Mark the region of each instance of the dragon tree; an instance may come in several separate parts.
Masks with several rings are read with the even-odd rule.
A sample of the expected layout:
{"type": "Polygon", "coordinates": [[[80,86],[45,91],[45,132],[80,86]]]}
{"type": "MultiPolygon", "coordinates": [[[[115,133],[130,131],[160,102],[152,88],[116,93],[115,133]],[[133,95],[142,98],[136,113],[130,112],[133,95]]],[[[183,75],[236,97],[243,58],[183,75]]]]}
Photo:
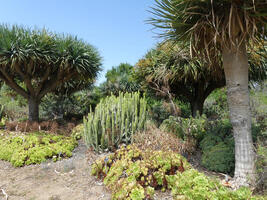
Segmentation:
{"type": "Polygon", "coordinates": [[[75,37],[69,35],[57,34],[48,31],[44,29],[40,30],[35,29],[33,30],[19,26],[15,26],[0,25],[0,78],[11,88],[28,100],[29,116],[30,121],[39,121],[39,105],[41,100],[47,93],[60,92],[70,93],[87,85],[93,83],[100,69],[101,63],[101,58],[97,50],[91,45],[75,37]]]}
{"type": "Polygon", "coordinates": [[[165,38],[189,44],[192,57],[198,56],[207,60],[211,63],[216,63],[217,54],[222,54],[222,60],[226,81],[228,102],[229,106],[231,124],[232,122],[235,141],[235,165],[234,182],[236,187],[243,186],[250,186],[255,184],[256,178],[255,162],[256,158],[253,145],[251,131],[251,115],[249,101],[249,96],[248,83],[249,77],[248,72],[249,67],[247,51],[248,47],[263,46],[266,39],[267,15],[267,0],[161,0],[155,0],[156,4],[152,9],[153,16],[149,21],[154,27],[160,29],[159,35],[165,38]]]}

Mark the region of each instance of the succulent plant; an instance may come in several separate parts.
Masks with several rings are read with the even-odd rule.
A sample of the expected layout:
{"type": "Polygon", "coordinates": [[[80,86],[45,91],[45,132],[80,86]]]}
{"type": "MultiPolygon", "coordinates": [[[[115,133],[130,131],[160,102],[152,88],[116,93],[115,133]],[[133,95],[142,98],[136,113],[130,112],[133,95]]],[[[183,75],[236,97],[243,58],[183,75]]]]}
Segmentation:
{"type": "Polygon", "coordinates": [[[145,97],[140,98],[140,92],[134,93],[120,93],[118,97],[112,95],[106,98],[101,100],[99,104],[96,107],[94,112],[90,111],[90,112],[86,118],[84,118],[84,139],[87,146],[92,148],[98,152],[106,150],[112,150],[118,147],[120,143],[128,144],[132,143],[133,139],[132,135],[137,131],[143,129],[144,125],[147,115],[147,105],[145,97]]]}

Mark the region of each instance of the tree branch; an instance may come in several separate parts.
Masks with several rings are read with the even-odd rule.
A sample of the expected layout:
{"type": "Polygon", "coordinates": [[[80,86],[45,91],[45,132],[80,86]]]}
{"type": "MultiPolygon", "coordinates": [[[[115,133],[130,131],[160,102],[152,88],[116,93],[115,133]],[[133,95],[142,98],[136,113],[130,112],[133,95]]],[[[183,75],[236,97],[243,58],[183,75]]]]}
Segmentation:
{"type": "Polygon", "coordinates": [[[25,90],[21,87],[10,77],[8,75],[2,67],[0,70],[1,71],[0,76],[0,77],[7,85],[13,89],[18,93],[24,97],[24,98],[28,99],[29,95],[25,90]]]}
{"type": "Polygon", "coordinates": [[[48,78],[50,74],[51,69],[49,68],[51,67],[47,67],[46,71],[43,77],[42,78],[42,79],[36,91],[36,93],[37,97],[40,93],[40,92],[42,89],[44,85],[45,81],[47,81],[48,78]]]}
{"type": "Polygon", "coordinates": [[[54,90],[58,86],[59,86],[63,83],[69,80],[74,76],[77,74],[73,72],[70,71],[67,75],[66,73],[68,72],[62,71],[60,71],[55,79],[51,80],[52,81],[47,82],[46,87],[44,85],[43,90],[41,90],[39,95],[38,98],[40,99],[48,93],[54,90]],[[65,76],[62,80],[62,76],[65,75],[65,76]]]}
{"type": "Polygon", "coordinates": [[[33,86],[32,86],[30,77],[26,74],[23,73],[20,68],[19,65],[15,64],[15,69],[17,73],[21,76],[26,84],[27,88],[32,96],[35,96],[35,92],[33,86]]]}
{"type": "Polygon", "coordinates": [[[211,82],[205,90],[204,94],[204,98],[207,98],[211,92],[218,88],[224,87],[226,85],[225,80],[220,81],[215,83],[216,82],[211,82]]]}

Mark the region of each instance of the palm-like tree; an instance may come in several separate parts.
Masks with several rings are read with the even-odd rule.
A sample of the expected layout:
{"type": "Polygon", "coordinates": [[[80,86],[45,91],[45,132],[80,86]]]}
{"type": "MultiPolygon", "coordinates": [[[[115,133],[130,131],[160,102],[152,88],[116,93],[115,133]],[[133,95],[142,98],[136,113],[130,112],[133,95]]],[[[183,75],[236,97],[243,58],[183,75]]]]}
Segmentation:
{"type": "MultiPolygon", "coordinates": [[[[140,59],[136,65],[135,71],[135,75],[142,84],[150,88],[160,95],[167,97],[171,104],[173,97],[178,97],[190,103],[192,116],[195,117],[197,113],[202,114],[205,100],[209,95],[214,90],[225,86],[225,77],[222,65],[221,58],[216,59],[220,63],[213,64],[213,68],[208,68],[208,63],[203,60],[196,58],[191,58],[188,48],[181,48],[179,44],[173,44],[173,42],[164,42],[159,44],[155,49],[150,49],[143,59],[140,59]]],[[[253,84],[267,79],[267,63],[259,55],[264,49],[257,49],[255,53],[249,53],[248,57],[249,59],[249,81],[253,84]]]]}
{"type": "Polygon", "coordinates": [[[235,182],[238,186],[254,184],[256,179],[255,166],[255,154],[252,141],[251,132],[251,116],[249,102],[248,79],[248,64],[247,47],[257,45],[263,45],[263,41],[266,40],[267,4],[267,0],[168,0],[156,0],[156,4],[152,10],[154,17],[148,21],[156,27],[165,30],[159,35],[177,41],[184,41],[190,44],[191,53],[192,57],[197,55],[207,59],[211,63],[216,63],[217,53],[222,53],[224,73],[226,78],[228,101],[230,112],[230,118],[233,126],[235,141],[235,182]]]}
{"type": "Polygon", "coordinates": [[[114,67],[110,70],[108,70],[105,76],[106,77],[106,81],[100,86],[104,96],[107,96],[113,94],[117,96],[118,96],[120,92],[135,92],[139,90],[139,84],[135,81],[133,80],[132,76],[133,70],[133,66],[127,63],[122,63],[115,67],[114,67]]]}
{"type": "Polygon", "coordinates": [[[49,32],[46,30],[31,30],[23,27],[0,25],[0,77],[5,83],[19,94],[28,100],[29,108],[29,121],[39,121],[39,105],[42,98],[48,93],[53,92],[70,93],[93,82],[100,69],[101,61],[99,54],[94,47],[75,37],[56,34],[49,32]]]}
{"type": "Polygon", "coordinates": [[[218,65],[213,71],[207,67],[205,62],[198,59],[191,58],[187,48],[181,49],[179,44],[174,44],[170,42],[165,42],[158,45],[157,48],[151,50],[136,64],[137,68],[135,69],[136,75],[143,84],[146,85],[159,95],[167,97],[173,106],[173,97],[182,99],[190,103],[192,116],[196,118],[197,113],[202,114],[204,102],[211,92],[218,88],[225,86],[225,79],[222,67],[218,65]]]}

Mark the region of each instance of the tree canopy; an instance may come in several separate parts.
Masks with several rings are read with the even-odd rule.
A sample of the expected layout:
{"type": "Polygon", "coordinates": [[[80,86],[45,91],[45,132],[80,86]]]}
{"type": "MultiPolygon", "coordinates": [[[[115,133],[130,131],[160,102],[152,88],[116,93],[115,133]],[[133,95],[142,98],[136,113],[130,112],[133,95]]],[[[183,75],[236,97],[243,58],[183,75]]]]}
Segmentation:
{"type": "Polygon", "coordinates": [[[114,67],[110,70],[108,70],[105,76],[106,77],[106,81],[101,85],[102,92],[106,95],[110,95],[111,93],[117,96],[119,95],[119,92],[134,92],[139,90],[139,84],[134,80],[132,76],[133,72],[133,66],[127,63],[122,63],[115,67],[114,67]]]}
{"type": "Polygon", "coordinates": [[[40,30],[36,29],[32,29],[16,26],[0,25],[0,78],[11,88],[28,100],[29,104],[29,119],[32,121],[38,121],[38,106],[42,98],[49,92],[72,92],[85,86],[93,83],[100,69],[101,63],[101,58],[97,50],[91,45],[77,38],[70,35],[58,34],[52,33],[45,29],[40,30]]]}
{"type": "Polygon", "coordinates": [[[156,3],[151,12],[155,16],[148,20],[154,27],[160,29],[159,37],[176,41],[183,41],[190,46],[191,55],[197,55],[201,57],[206,57],[210,61],[216,61],[217,56],[217,51],[222,51],[227,45],[227,48],[236,48],[243,42],[250,41],[246,46],[251,46],[258,45],[263,46],[263,40],[266,36],[267,20],[266,11],[267,13],[267,2],[264,0],[215,0],[203,0],[199,1],[193,0],[155,0],[156,3]]]}
{"type": "MultiPolygon", "coordinates": [[[[181,48],[179,44],[174,44],[171,42],[163,42],[165,43],[158,44],[157,47],[149,51],[144,58],[138,61],[136,71],[136,76],[143,85],[146,85],[158,94],[162,96],[168,96],[169,92],[172,97],[179,98],[190,103],[191,107],[192,116],[196,116],[198,111],[202,115],[204,101],[213,90],[223,87],[226,85],[224,72],[222,66],[222,62],[217,63],[216,66],[211,68],[208,63],[197,58],[191,58],[188,48],[181,48]]],[[[250,80],[254,82],[259,82],[267,78],[267,69],[266,62],[255,53],[253,54],[249,54],[250,66],[250,80]]],[[[258,50],[259,54],[260,50],[258,50]]]]}

